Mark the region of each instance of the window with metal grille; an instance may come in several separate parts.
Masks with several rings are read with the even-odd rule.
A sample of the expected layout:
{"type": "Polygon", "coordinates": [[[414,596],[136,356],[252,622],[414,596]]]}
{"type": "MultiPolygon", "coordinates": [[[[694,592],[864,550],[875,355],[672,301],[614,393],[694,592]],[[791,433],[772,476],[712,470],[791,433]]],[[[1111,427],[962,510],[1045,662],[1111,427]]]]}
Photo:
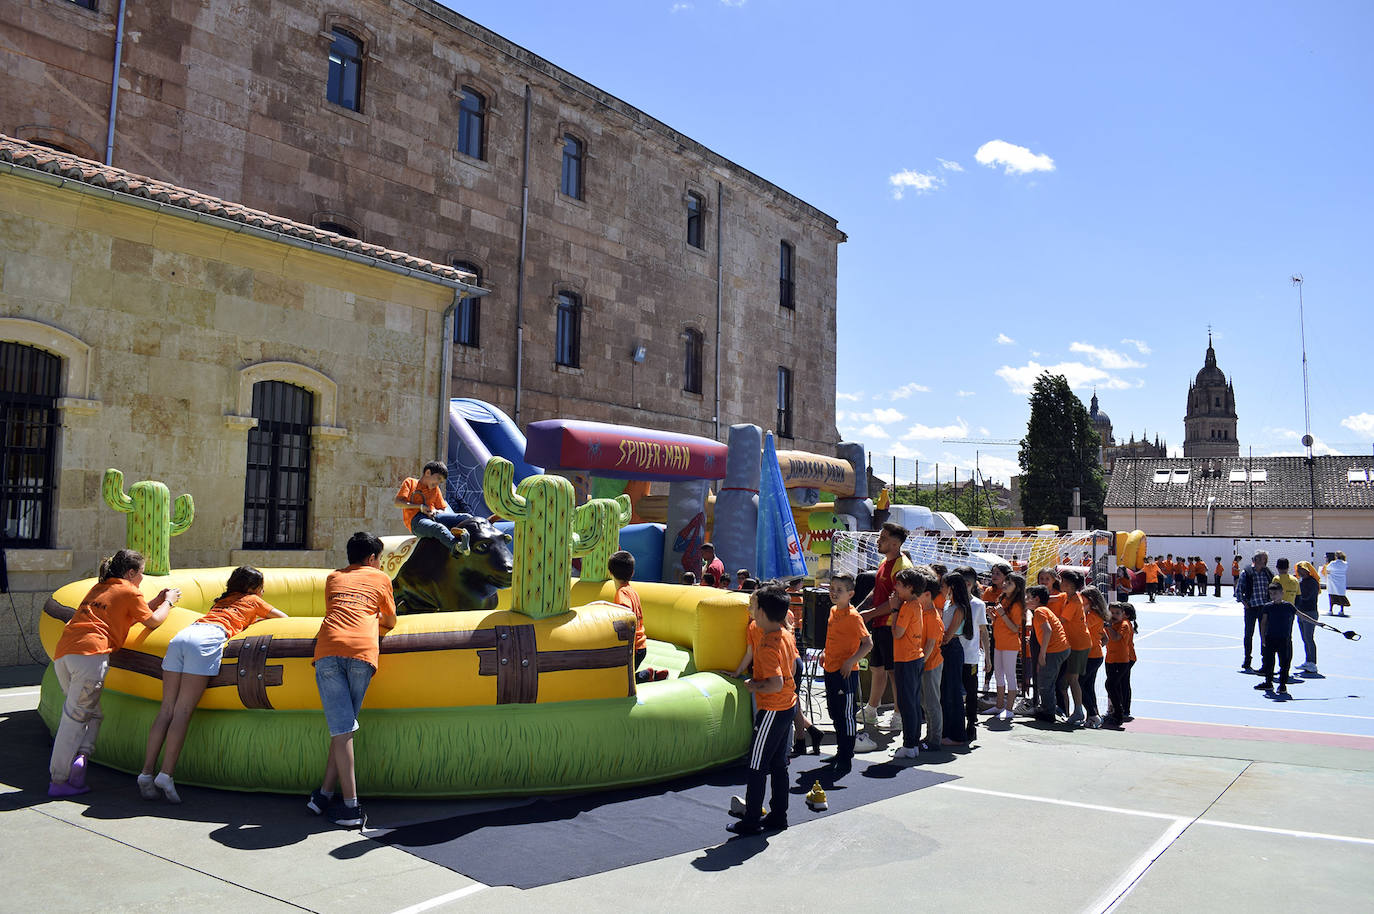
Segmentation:
{"type": "Polygon", "coordinates": [[[783,240],[780,245],[780,292],[779,303],[782,308],[795,309],[795,296],[794,265],[795,253],[793,245],[783,240]]]}
{"type": "Polygon", "coordinates": [[[558,304],[556,326],[556,361],[558,365],[570,367],[580,367],[580,324],[582,305],[580,297],[574,293],[561,291],[558,295],[558,304]]]}
{"type": "Polygon", "coordinates": [[[55,443],[58,427],[56,400],[60,393],[62,359],[30,346],[9,342],[0,343],[0,547],[46,548],[52,546],[52,507],[56,480],[55,443]]]}
{"type": "Polygon", "coordinates": [[[697,330],[688,328],[683,335],[684,339],[684,374],[683,389],[688,392],[700,394],[702,390],[703,334],[697,330]]]}
{"type": "Polygon", "coordinates": [[[280,381],[265,381],[254,384],[252,416],[258,420],[258,426],[248,432],[243,548],[278,549],[307,549],[310,459],[314,396],[309,390],[280,381]]]}
{"type": "Polygon", "coordinates": [[[484,130],[487,102],[483,95],[470,87],[464,86],[461,91],[459,109],[458,152],[476,159],[484,159],[484,130]]]}
{"type": "Polygon", "coordinates": [[[785,438],[793,438],[792,423],[793,418],[792,399],[792,373],[790,368],[779,366],[777,377],[777,420],[776,429],[779,436],[785,438]]]}
{"type": "Polygon", "coordinates": [[[561,177],[561,193],[579,200],[583,199],[583,175],[584,147],[583,142],[566,133],[563,138],[562,170],[561,177]]]}
{"type": "MultiPolygon", "coordinates": [[[[480,346],[480,298],[463,298],[455,309],[454,342],[465,346],[476,347],[480,346]]],[[[480,266],[466,261],[456,260],[451,264],[457,269],[473,274],[474,278],[472,284],[483,287],[483,276],[480,266]]]]}
{"type": "Polygon", "coordinates": [[[341,28],[333,28],[333,40],[330,47],[327,92],[328,101],[354,111],[361,111],[361,94],[363,51],[363,42],[353,34],[341,28]]]}
{"type": "Polygon", "coordinates": [[[704,248],[703,218],[704,201],[701,195],[690,191],[687,195],[687,244],[699,249],[704,248]]]}

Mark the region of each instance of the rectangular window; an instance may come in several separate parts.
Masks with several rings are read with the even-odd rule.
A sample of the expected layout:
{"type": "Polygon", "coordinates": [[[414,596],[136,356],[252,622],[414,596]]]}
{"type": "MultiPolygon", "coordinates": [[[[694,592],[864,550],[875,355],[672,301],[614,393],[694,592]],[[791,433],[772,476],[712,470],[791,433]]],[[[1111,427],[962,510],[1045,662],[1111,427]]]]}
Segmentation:
{"type": "Polygon", "coordinates": [[[1180,470],[1176,469],[1172,473],[1170,484],[1182,485],[1189,483],[1190,471],[1186,470],[1180,470]]]}
{"type": "Polygon", "coordinates": [[[254,384],[252,416],[258,420],[258,426],[248,432],[243,547],[263,549],[307,549],[310,459],[314,396],[309,390],[283,382],[265,381],[254,384]]]}
{"type": "MultiPolygon", "coordinates": [[[[463,298],[455,311],[454,343],[476,348],[480,346],[480,318],[481,298],[463,298]]],[[[482,272],[480,266],[466,261],[454,261],[452,265],[457,269],[473,274],[472,285],[483,286],[482,272]]]]}
{"type": "Polygon", "coordinates": [[[792,402],[792,373],[790,368],[779,366],[777,374],[777,416],[776,429],[780,438],[793,438],[793,433],[792,421],[793,417],[792,402]]]}
{"type": "Polygon", "coordinates": [[[1154,471],[1153,484],[1168,484],[1170,477],[1170,470],[1166,469],[1157,469],[1154,471]]]}
{"type": "Polygon", "coordinates": [[[466,86],[462,90],[459,109],[458,152],[479,160],[484,158],[484,127],[486,112],[486,100],[483,95],[466,86]]]}
{"type": "Polygon", "coordinates": [[[702,388],[703,334],[693,329],[688,329],[684,335],[684,373],[683,390],[700,395],[702,388]]]}
{"type": "Polygon", "coordinates": [[[1243,483],[1247,481],[1247,475],[1245,469],[1233,469],[1229,471],[1228,481],[1232,483],[1243,483]]]}
{"type": "Polygon", "coordinates": [[[575,368],[580,366],[580,320],[582,307],[580,297],[570,292],[560,292],[558,298],[558,305],[556,321],[556,361],[558,365],[575,368]]]}
{"type": "Polygon", "coordinates": [[[565,134],[563,138],[562,168],[561,177],[561,192],[568,196],[579,200],[583,199],[583,175],[584,147],[582,142],[570,135],[565,134]]]}
{"type": "Polygon", "coordinates": [[[46,548],[52,546],[52,521],[53,497],[56,485],[55,446],[59,428],[56,400],[60,392],[61,358],[35,348],[11,342],[0,343],[0,546],[8,548],[46,548]]]}
{"type": "Polygon", "coordinates": [[[1369,471],[1365,469],[1348,469],[1348,483],[1352,485],[1367,485],[1370,480],[1369,471]]]}
{"type": "Polygon", "coordinates": [[[703,216],[704,202],[702,196],[690,191],[687,196],[687,244],[699,249],[704,249],[703,216]]]}
{"type": "Polygon", "coordinates": [[[360,39],[343,29],[336,28],[332,30],[333,39],[329,52],[329,68],[327,90],[327,101],[354,111],[361,111],[360,99],[363,49],[363,45],[360,39]]]}
{"type": "Polygon", "coordinates": [[[794,261],[795,257],[794,247],[784,240],[780,245],[780,285],[779,306],[789,309],[795,309],[794,261]]]}

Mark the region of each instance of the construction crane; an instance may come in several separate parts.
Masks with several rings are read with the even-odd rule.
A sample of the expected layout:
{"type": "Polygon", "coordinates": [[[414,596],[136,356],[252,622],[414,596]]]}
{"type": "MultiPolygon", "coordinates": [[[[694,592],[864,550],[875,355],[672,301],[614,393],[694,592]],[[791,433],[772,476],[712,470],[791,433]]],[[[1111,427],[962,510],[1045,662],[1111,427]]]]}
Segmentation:
{"type": "Polygon", "coordinates": [[[943,438],[942,443],[987,445],[998,446],[1018,446],[1022,443],[1020,439],[987,439],[965,438],[943,438]]]}

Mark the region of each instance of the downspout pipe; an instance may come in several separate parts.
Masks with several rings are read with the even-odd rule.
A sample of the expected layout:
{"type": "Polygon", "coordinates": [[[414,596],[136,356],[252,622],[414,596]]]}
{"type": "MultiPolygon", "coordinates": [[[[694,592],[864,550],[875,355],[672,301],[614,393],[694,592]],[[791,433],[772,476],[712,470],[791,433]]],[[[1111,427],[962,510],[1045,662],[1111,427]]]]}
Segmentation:
{"type": "Polygon", "coordinates": [[[524,138],[523,143],[520,233],[517,267],[515,363],[514,392],[514,411],[513,420],[517,427],[522,427],[522,381],[524,326],[523,316],[524,294],[527,251],[527,234],[529,215],[529,167],[531,143],[531,125],[532,91],[528,83],[525,88],[523,122],[524,138]]]}
{"type": "Polygon", "coordinates": [[[716,222],[716,316],[715,341],[715,377],[714,390],[715,394],[714,413],[715,438],[719,441],[721,437],[721,340],[721,333],[723,321],[723,252],[722,248],[723,232],[723,183],[717,179],[716,222]]]}
{"type": "Polygon", "coordinates": [[[112,72],[111,89],[107,122],[107,133],[104,164],[108,166],[112,165],[113,148],[115,135],[120,73],[122,62],[122,53],[125,31],[125,20],[126,0],[120,0],[117,15],[115,45],[112,72]]]}
{"type": "Polygon", "coordinates": [[[436,449],[434,459],[447,462],[447,447],[452,375],[454,317],[457,309],[466,296],[464,290],[455,288],[453,300],[444,311],[441,322],[440,353],[440,374],[437,392],[437,404],[436,449]]]}

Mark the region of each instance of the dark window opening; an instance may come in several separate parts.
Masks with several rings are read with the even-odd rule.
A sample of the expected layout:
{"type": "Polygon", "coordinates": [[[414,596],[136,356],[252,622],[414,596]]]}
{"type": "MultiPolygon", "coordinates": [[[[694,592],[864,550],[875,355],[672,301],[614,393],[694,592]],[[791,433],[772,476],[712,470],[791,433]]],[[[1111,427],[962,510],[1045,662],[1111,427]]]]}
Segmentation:
{"type": "Polygon", "coordinates": [[[785,438],[793,438],[792,413],[792,374],[791,369],[779,366],[777,377],[777,418],[776,429],[779,436],[785,438]]]}
{"type": "Polygon", "coordinates": [[[561,193],[579,200],[583,199],[583,176],[584,146],[582,142],[570,135],[565,134],[563,138],[561,185],[561,193]]]}
{"type": "Polygon", "coordinates": [[[699,194],[689,192],[687,196],[687,244],[700,249],[704,247],[703,220],[703,199],[699,194]]]}
{"type": "Polygon", "coordinates": [[[688,329],[684,335],[684,373],[683,390],[698,394],[702,393],[703,333],[694,329],[688,329]]]}
{"type": "Polygon", "coordinates": [[[329,67],[327,89],[328,101],[354,111],[361,111],[360,99],[362,76],[363,42],[345,29],[336,28],[332,30],[333,39],[329,52],[329,67]]]}
{"type": "Polygon", "coordinates": [[[478,159],[485,159],[484,142],[485,138],[486,98],[480,93],[464,85],[462,89],[459,110],[458,151],[463,154],[478,159]]]}
{"type": "Polygon", "coordinates": [[[779,303],[782,308],[795,309],[794,259],[795,255],[794,248],[790,243],[783,241],[780,246],[780,292],[779,303]]]}
{"type": "Polygon", "coordinates": [[[53,494],[56,488],[55,445],[59,427],[56,401],[60,393],[62,359],[33,347],[11,342],[0,343],[0,546],[8,548],[46,548],[52,545],[53,494]]]}
{"type": "Polygon", "coordinates": [[[258,421],[258,426],[248,432],[243,548],[276,549],[307,549],[311,437],[314,397],[309,390],[279,380],[254,383],[252,414],[258,421]]]}
{"type": "Polygon", "coordinates": [[[556,332],[556,363],[568,367],[580,367],[580,328],[582,305],[580,297],[572,292],[559,292],[558,297],[556,332]]]}
{"type": "Polygon", "coordinates": [[[332,232],[346,238],[357,240],[360,236],[356,229],[335,221],[325,220],[321,220],[317,227],[324,231],[332,232]]]}
{"type": "Polygon", "coordinates": [[[98,0],[68,0],[75,5],[84,9],[95,11],[98,9],[98,0]]]}
{"type": "MultiPolygon", "coordinates": [[[[477,348],[480,344],[480,316],[481,298],[463,298],[455,311],[454,343],[477,348]]],[[[472,285],[483,286],[482,270],[478,265],[465,261],[454,261],[452,265],[457,269],[474,274],[472,285]]]]}
{"type": "Polygon", "coordinates": [[[78,155],[75,151],[60,144],[49,140],[34,139],[27,141],[32,144],[65,154],[78,155]]]}

